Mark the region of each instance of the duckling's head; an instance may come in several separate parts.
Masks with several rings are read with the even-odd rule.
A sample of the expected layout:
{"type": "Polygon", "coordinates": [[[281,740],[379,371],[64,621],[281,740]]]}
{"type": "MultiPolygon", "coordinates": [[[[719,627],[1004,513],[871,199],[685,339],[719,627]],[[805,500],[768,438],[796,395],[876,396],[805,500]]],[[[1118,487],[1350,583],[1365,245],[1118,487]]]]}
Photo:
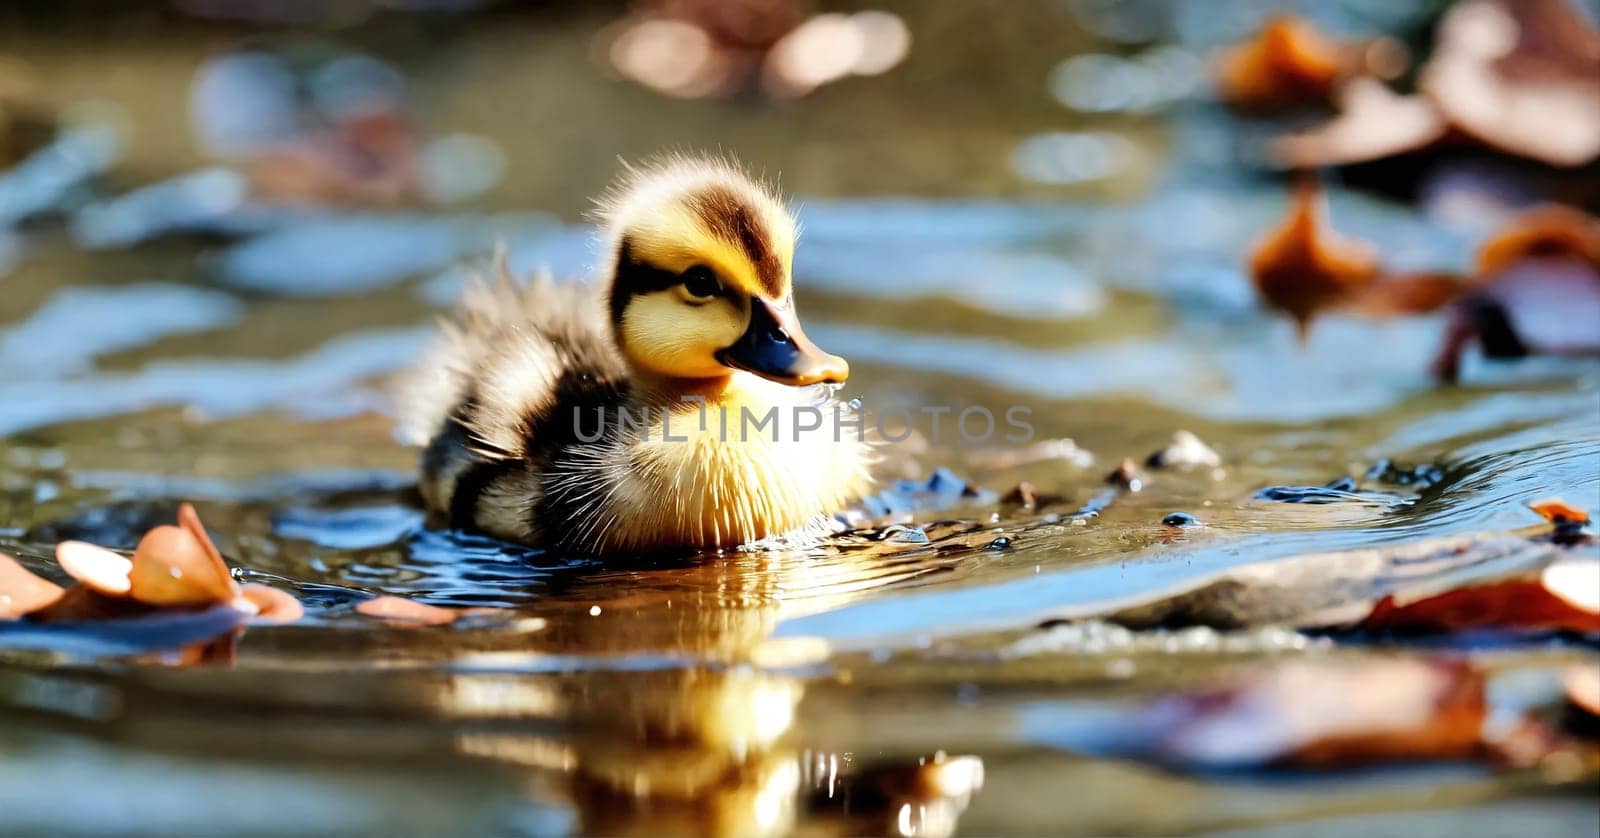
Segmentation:
{"type": "Polygon", "coordinates": [[[620,350],[636,370],[657,377],[679,380],[718,380],[740,369],[777,382],[795,386],[843,382],[849,374],[846,360],[822,351],[805,336],[795,312],[791,286],[791,263],[796,232],[793,217],[775,197],[733,166],[719,161],[675,160],[658,166],[631,171],[603,202],[601,216],[606,224],[613,263],[608,296],[613,333],[620,350]]]}

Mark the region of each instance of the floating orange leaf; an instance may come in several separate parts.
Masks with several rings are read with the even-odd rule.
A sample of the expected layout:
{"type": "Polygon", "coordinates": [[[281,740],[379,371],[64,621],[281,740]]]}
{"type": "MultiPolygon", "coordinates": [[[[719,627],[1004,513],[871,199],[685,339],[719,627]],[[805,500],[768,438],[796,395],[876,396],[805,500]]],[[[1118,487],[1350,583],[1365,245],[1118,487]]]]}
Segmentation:
{"type": "Polygon", "coordinates": [[[154,528],[141,539],[132,559],[97,545],[73,541],[57,544],[57,561],[80,585],[64,591],[24,570],[8,557],[0,556],[0,617],[23,617],[40,623],[89,621],[143,616],[167,609],[198,611],[221,606],[269,621],[288,622],[303,616],[303,608],[292,596],[262,585],[238,586],[191,505],[183,504],[178,511],[179,526],[165,525],[154,528]]]}
{"type": "Polygon", "coordinates": [[[1589,514],[1582,509],[1571,504],[1560,498],[1548,498],[1530,502],[1528,507],[1552,524],[1572,523],[1586,526],[1589,522],[1589,514]]]}
{"type": "Polygon", "coordinates": [[[239,598],[256,610],[254,616],[265,621],[277,623],[287,623],[296,621],[304,615],[304,609],[300,602],[289,594],[269,586],[254,584],[239,586],[239,598]]]}
{"type": "Polygon", "coordinates": [[[399,623],[423,626],[435,626],[449,624],[464,616],[483,613],[493,613],[498,609],[486,608],[448,608],[435,606],[396,596],[380,596],[360,602],[355,609],[360,614],[399,623]]]}
{"type": "Polygon", "coordinates": [[[1465,587],[1397,606],[1393,597],[1386,597],[1375,606],[1372,613],[1362,624],[1364,629],[1406,632],[1446,633],[1486,629],[1593,632],[1600,631],[1600,612],[1578,606],[1540,580],[1513,579],[1465,587]]]}
{"type": "Polygon", "coordinates": [[[1591,326],[1600,315],[1600,220],[1570,207],[1548,206],[1531,209],[1513,218],[1481,247],[1477,257],[1477,270],[1468,290],[1454,306],[1446,336],[1431,366],[1436,376],[1453,381],[1458,375],[1461,358],[1469,344],[1477,343],[1487,358],[1515,358],[1535,354],[1568,355],[1600,355],[1600,333],[1591,326]]]}
{"type": "Polygon", "coordinates": [[[1286,221],[1256,245],[1249,262],[1250,275],[1260,296],[1270,305],[1291,315],[1303,337],[1317,311],[1348,303],[1377,279],[1379,267],[1375,250],[1369,243],[1340,236],[1331,229],[1326,220],[1325,200],[1317,183],[1309,179],[1302,181],[1286,221]]]}
{"type": "Polygon", "coordinates": [[[1441,271],[1394,274],[1384,272],[1371,245],[1339,237],[1328,228],[1322,200],[1313,181],[1302,182],[1286,222],[1262,239],[1250,257],[1249,270],[1260,298],[1270,306],[1292,315],[1303,336],[1313,318],[1323,310],[1341,308],[1372,316],[1423,314],[1450,308],[1451,315],[1444,342],[1432,365],[1437,376],[1454,379],[1462,353],[1473,341],[1482,345],[1486,357],[1504,358],[1535,354],[1587,355],[1600,353],[1600,336],[1587,326],[1600,314],[1600,219],[1566,206],[1541,206],[1516,216],[1480,248],[1473,277],[1467,278],[1441,271]]]}
{"type": "Polygon", "coordinates": [[[9,555],[0,553],[0,620],[14,619],[54,603],[62,597],[64,591],[61,587],[30,572],[9,555]]]}
{"type": "Polygon", "coordinates": [[[127,596],[131,585],[129,576],[132,568],[132,560],[100,546],[78,541],[66,541],[58,544],[55,553],[58,564],[81,585],[105,596],[116,597],[127,596]]]}
{"type": "Polygon", "coordinates": [[[1524,260],[1545,258],[1568,259],[1586,264],[1600,271],[1600,220],[1580,210],[1563,205],[1547,205],[1524,211],[1507,222],[1479,248],[1476,263],[1476,276],[1482,282],[1524,260]]]}
{"type": "Polygon", "coordinates": [[[1389,77],[1404,69],[1405,52],[1396,41],[1384,39],[1367,44],[1338,43],[1326,37],[1309,22],[1294,16],[1281,14],[1270,17],[1254,38],[1223,53],[1216,64],[1217,87],[1223,99],[1236,107],[1259,109],[1322,104],[1328,102],[1341,80],[1372,71],[1389,77]]]}
{"type": "Polygon", "coordinates": [[[197,538],[192,527],[159,526],[147,533],[136,548],[131,570],[129,597],[156,606],[200,606],[233,602],[238,590],[226,566],[216,554],[208,539],[197,538]]]}

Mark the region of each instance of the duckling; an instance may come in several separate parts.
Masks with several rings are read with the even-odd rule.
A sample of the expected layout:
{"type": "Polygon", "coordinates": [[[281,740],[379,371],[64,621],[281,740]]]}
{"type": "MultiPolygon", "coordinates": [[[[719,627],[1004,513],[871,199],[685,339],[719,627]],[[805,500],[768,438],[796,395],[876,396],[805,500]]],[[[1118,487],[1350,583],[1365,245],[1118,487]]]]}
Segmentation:
{"type": "Polygon", "coordinates": [[[853,409],[836,401],[832,391],[848,377],[848,362],[817,347],[801,329],[792,298],[791,263],[797,230],[793,217],[773,194],[729,162],[679,158],[627,172],[598,203],[606,257],[597,283],[557,283],[542,275],[521,286],[510,280],[502,257],[492,277],[474,279],[401,398],[402,433],[425,445],[418,488],[428,508],[453,526],[477,529],[503,539],[593,554],[726,548],[794,532],[820,532],[830,513],[861,496],[870,485],[871,446],[853,409]]]}

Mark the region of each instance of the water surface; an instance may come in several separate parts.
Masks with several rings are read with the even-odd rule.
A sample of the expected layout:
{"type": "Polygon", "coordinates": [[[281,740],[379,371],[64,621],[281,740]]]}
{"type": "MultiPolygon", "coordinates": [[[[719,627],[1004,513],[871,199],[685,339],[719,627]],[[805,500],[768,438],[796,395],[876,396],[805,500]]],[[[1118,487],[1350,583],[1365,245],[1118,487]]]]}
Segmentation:
{"type": "MultiPolygon", "coordinates": [[[[466,25],[436,51],[401,33],[392,51],[433,125],[491,136],[506,150],[507,181],[466,208],[332,211],[233,206],[167,221],[188,231],[110,247],[48,211],[21,227],[0,305],[0,548],[49,575],[54,542],[76,537],[123,549],[192,500],[243,578],[288,589],[308,606],[303,623],[247,629],[218,666],[179,667],[173,654],[130,654],[105,637],[56,640],[0,633],[0,826],[24,831],[533,833],[1006,832],[1081,834],[1264,828],[1307,821],[1466,833],[1593,831],[1592,798],[1550,796],[1547,777],[1452,763],[1328,775],[1199,776],[1096,754],[1081,734],[1111,711],[1238,668],[1280,659],[1369,653],[1285,630],[1208,635],[1099,629],[1053,636],[1041,624],[1245,562],[1529,524],[1523,501],[1556,494],[1592,508],[1600,499],[1600,365],[1582,360],[1469,365],[1463,385],[1439,386],[1426,373],[1441,321],[1329,318],[1301,345],[1288,323],[1258,309],[1240,270],[1243,251],[1284,208],[1283,184],[1205,158],[1216,115],[1183,100],[1118,109],[1046,80],[1053,65],[1091,42],[1097,24],[1040,9],[1029,22],[1060,39],[1018,51],[997,96],[956,85],[987,53],[980,43],[939,59],[939,44],[959,44],[960,14],[912,15],[919,46],[903,71],[780,105],[668,102],[595,73],[582,46],[602,18],[555,14],[466,25]],[[942,467],[983,492],[934,498],[913,516],[927,541],[849,536],[812,549],[735,552],[694,561],[600,563],[428,527],[410,489],[415,454],[393,439],[389,385],[419,351],[470,263],[503,242],[514,266],[580,280],[597,258],[580,211],[625,156],[669,146],[724,147],[783,177],[805,229],[794,270],[809,334],[853,363],[847,394],[880,411],[931,405],[1027,408],[1038,440],[1071,438],[1070,455],[1006,464],[992,445],[949,438],[890,450],[883,479],[926,480],[942,467]],[[1103,477],[1123,456],[1141,460],[1182,428],[1221,453],[1221,468],[1158,474],[1093,515],[1072,514],[1106,499],[1103,477]],[[1378,459],[1437,464],[1443,478],[1429,487],[1379,486],[1315,506],[1258,500],[1258,489],[1360,476],[1378,459]],[[376,593],[503,610],[444,629],[390,628],[352,610],[376,593]],[[1122,169],[1052,174],[1037,136],[1064,129],[1116,136],[1122,169]],[[1032,512],[996,500],[1023,479],[1060,501],[1032,512]],[[950,761],[937,789],[905,779],[938,753],[950,761]],[[886,114],[870,84],[888,85],[904,107],[886,114]],[[1162,526],[1170,512],[1193,514],[1197,527],[1162,526]]],[[[115,45],[110,56],[63,44],[46,21],[35,38],[0,41],[41,66],[51,95],[118,102],[126,122],[116,173],[86,187],[98,201],[205,166],[175,112],[195,66],[225,35],[115,45]]],[[[1401,205],[1334,187],[1337,223],[1415,266],[1460,267],[1483,231],[1448,226],[1401,205]]]]}

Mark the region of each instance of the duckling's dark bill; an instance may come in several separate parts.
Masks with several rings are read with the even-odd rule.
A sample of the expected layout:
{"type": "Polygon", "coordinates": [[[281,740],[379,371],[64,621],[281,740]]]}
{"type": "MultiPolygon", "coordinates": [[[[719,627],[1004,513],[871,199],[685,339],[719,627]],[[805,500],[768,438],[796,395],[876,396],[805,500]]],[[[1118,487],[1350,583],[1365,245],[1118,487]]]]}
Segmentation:
{"type": "Polygon", "coordinates": [[[780,309],[767,300],[755,298],[752,303],[750,324],[743,336],[734,344],[716,353],[717,360],[726,366],[747,371],[776,382],[796,386],[802,386],[824,383],[844,383],[849,373],[848,364],[843,358],[824,352],[809,340],[801,329],[792,307],[780,309]]]}

